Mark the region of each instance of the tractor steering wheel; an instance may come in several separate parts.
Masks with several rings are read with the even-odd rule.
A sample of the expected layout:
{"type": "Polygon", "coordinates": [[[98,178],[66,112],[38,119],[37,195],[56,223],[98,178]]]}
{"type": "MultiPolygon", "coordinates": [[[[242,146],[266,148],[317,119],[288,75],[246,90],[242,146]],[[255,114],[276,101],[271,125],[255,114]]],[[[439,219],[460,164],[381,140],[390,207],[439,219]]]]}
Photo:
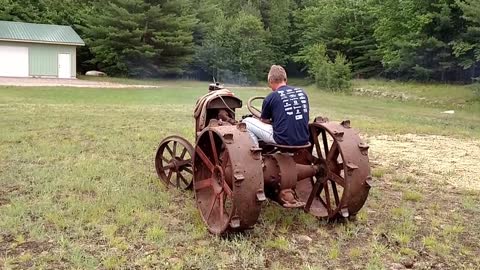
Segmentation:
{"type": "Polygon", "coordinates": [[[260,100],[260,99],[264,100],[266,98],[263,96],[255,96],[251,98],[247,101],[247,106],[248,110],[252,113],[252,115],[258,118],[259,120],[261,117],[261,110],[253,106],[253,101],[256,100],[260,100]]]}

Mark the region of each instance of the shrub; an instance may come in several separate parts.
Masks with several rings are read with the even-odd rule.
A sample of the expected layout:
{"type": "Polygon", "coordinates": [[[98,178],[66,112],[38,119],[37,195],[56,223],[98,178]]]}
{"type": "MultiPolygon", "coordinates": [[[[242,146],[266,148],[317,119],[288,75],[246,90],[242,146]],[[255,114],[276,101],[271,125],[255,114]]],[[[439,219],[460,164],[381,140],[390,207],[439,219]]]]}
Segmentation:
{"type": "Polygon", "coordinates": [[[345,56],[339,53],[335,54],[335,60],[331,61],[328,56],[325,45],[321,44],[316,44],[303,49],[294,59],[305,64],[308,73],[315,81],[318,87],[328,89],[334,91],[343,91],[351,89],[351,82],[352,74],[350,65],[345,56]]]}

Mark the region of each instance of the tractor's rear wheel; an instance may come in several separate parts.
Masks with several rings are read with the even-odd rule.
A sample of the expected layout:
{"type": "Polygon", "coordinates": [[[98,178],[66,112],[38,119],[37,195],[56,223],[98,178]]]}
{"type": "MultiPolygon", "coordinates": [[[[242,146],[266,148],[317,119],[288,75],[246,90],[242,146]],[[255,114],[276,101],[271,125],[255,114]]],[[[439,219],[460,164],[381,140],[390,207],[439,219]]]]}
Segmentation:
{"type": "Polygon", "coordinates": [[[197,206],[204,222],[211,233],[219,235],[232,231],[239,231],[251,228],[257,221],[264,196],[263,189],[263,179],[260,152],[256,153],[248,134],[244,129],[244,123],[234,126],[208,127],[199,135],[195,149],[193,164],[194,168],[194,179],[193,183],[197,206]]]}
{"type": "Polygon", "coordinates": [[[361,209],[365,202],[369,192],[371,182],[370,168],[368,156],[368,146],[362,141],[357,132],[350,127],[350,122],[346,121],[338,123],[319,118],[314,123],[310,124],[310,133],[312,146],[311,153],[316,164],[321,164],[324,168],[324,173],[313,178],[300,181],[297,185],[297,192],[304,202],[306,202],[305,211],[310,213],[318,217],[327,217],[331,219],[338,217],[347,217],[355,215],[361,209]]]}

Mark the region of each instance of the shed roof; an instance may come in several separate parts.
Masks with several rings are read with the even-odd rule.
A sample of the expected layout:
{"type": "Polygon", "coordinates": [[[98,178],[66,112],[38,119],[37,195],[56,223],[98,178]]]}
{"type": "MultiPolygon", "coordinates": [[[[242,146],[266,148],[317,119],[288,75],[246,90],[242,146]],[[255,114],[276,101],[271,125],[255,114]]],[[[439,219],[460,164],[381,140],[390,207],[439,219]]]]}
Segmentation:
{"type": "Polygon", "coordinates": [[[5,21],[0,21],[0,40],[7,41],[38,43],[59,44],[69,45],[84,46],[85,44],[78,34],[69,26],[56,25],[38,24],[17,22],[5,21]]]}

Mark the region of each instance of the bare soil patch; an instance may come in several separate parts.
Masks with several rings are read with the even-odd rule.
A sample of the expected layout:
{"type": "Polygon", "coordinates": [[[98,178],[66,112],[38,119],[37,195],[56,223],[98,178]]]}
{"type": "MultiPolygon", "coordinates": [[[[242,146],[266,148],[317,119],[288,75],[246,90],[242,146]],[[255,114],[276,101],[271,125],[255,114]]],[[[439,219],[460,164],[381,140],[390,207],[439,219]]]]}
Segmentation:
{"type": "Polygon", "coordinates": [[[480,190],[480,139],[459,139],[443,136],[406,134],[404,135],[389,136],[385,135],[370,137],[369,139],[371,159],[374,161],[374,166],[380,166],[392,169],[409,174],[417,181],[428,183],[441,184],[448,184],[454,187],[469,190],[480,190]]]}
{"type": "Polygon", "coordinates": [[[0,248],[0,254],[11,255],[9,256],[21,254],[27,252],[34,254],[39,254],[52,248],[52,243],[47,242],[31,241],[27,241],[19,243],[16,242],[14,235],[10,234],[4,234],[0,236],[1,241],[0,248]]]}
{"type": "Polygon", "coordinates": [[[6,205],[10,203],[10,199],[8,198],[7,198],[9,194],[18,190],[18,188],[17,187],[13,187],[3,186],[4,187],[0,187],[0,206],[6,205]]]}

